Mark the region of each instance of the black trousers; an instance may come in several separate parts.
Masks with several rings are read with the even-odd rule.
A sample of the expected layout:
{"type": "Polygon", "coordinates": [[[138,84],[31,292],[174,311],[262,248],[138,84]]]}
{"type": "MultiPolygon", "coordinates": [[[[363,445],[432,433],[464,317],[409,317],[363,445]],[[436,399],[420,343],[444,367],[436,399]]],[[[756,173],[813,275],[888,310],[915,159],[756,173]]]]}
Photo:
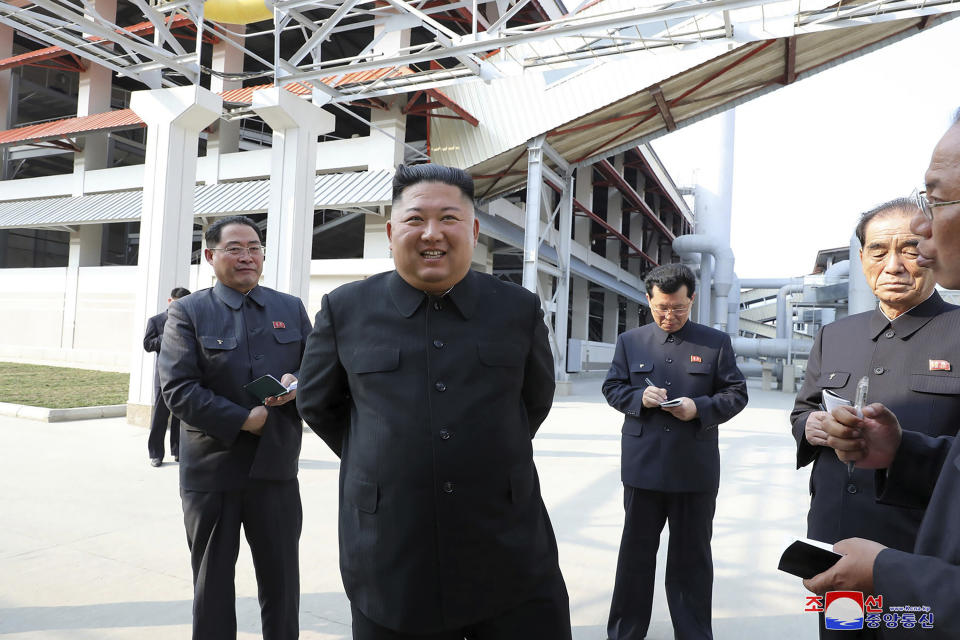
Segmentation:
{"type": "Polygon", "coordinates": [[[164,459],[164,438],[169,418],[170,426],[170,448],[172,456],[179,458],[180,419],[172,415],[163,398],[159,387],[155,387],[154,410],[148,440],[148,453],[150,458],[164,459]]]}
{"type": "Polygon", "coordinates": [[[298,480],[279,482],[261,481],[244,490],[219,492],[181,491],[184,519],[194,578],[193,640],[235,640],[237,628],[235,609],[235,566],[239,551],[241,523],[251,551],[257,580],[264,640],[295,640],[299,632],[299,566],[298,547],[302,524],[302,512],[298,480]]]}
{"type": "Polygon", "coordinates": [[[625,521],[619,553],[615,584],[607,630],[609,640],[640,640],[646,636],[651,616],[657,553],[664,523],[669,521],[669,539],[665,583],[668,604],[676,638],[680,640],[712,639],[711,619],[713,570],[711,549],[712,525],[716,501],[716,492],[664,492],[639,489],[624,485],[625,521]]]}
{"type": "Polygon", "coordinates": [[[495,617],[461,628],[430,634],[405,634],[385,628],[370,620],[355,606],[351,603],[353,640],[571,640],[571,630],[568,594],[562,577],[558,571],[555,578],[530,600],[495,617]]]}

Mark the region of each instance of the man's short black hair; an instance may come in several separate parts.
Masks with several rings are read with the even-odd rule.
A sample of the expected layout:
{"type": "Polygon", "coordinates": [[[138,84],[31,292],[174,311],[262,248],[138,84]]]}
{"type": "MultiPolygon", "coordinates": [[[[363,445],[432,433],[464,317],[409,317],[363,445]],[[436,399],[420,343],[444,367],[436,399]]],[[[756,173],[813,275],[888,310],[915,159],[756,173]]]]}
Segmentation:
{"type": "Polygon", "coordinates": [[[263,235],[260,229],[254,221],[246,216],[235,215],[221,218],[217,220],[209,226],[204,235],[206,246],[208,248],[215,247],[220,241],[223,227],[233,224],[241,224],[246,225],[255,230],[261,243],[263,242],[263,235]]]}
{"type": "Polygon", "coordinates": [[[185,297],[191,293],[188,289],[181,287],[176,287],[171,290],[170,297],[173,299],[179,299],[185,297]]]}
{"type": "Polygon", "coordinates": [[[855,234],[863,248],[865,240],[865,230],[869,223],[876,218],[889,216],[900,212],[912,216],[919,210],[915,202],[909,198],[896,198],[877,206],[862,214],[856,227],[855,234]]]}
{"type": "Polygon", "coordinates": [[[397,168],[393,181],[393,202],[397,202],[406,188],[421,182],[437,182],[447,184],[458,188],[466,199],[473,203],[474,197],[474,183],[472,177],[465,171],[461,169],[435,164],[404,165],[400,164],[397,168]]]}
{"type": "Polygon", "coordinates": [[[687,296],[692,299],[696,288],[696,281],[693,271],[685,265],[677,263],[660,265],[652,270],[646,275],[644,281],[645,287],[648,295],[653,296],[653,290],[655,286],[665,293],[670,294],[677,292],[681,286],[687,286],[687,296]]]}

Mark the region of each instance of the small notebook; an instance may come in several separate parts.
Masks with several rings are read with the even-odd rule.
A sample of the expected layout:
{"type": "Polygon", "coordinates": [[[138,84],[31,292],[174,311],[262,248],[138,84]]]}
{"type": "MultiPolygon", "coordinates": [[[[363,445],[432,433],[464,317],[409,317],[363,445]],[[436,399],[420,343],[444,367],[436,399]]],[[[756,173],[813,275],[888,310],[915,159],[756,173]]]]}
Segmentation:
{"type": "Polygon", "coordinates": [[[271,375],[267,374],[256,379],[251,382],[246,384],[243,388],[262,402],[271,397],[275,397],[283,395],[292,390],[284,386],[281,382],[271,375]]]}

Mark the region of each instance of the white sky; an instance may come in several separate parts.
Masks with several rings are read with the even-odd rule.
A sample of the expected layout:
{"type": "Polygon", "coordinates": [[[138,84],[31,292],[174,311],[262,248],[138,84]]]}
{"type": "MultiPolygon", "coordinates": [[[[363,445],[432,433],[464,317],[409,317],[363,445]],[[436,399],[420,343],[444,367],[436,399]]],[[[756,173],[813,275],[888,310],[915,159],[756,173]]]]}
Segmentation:
{"type": "MultiPolygon", "coordinates": [[[[739,278],[786,277],[810,273],[818,250],[848,245],[859,214],[884,201],[908,194],[921,183],[932,151],[960,104],[960,19],[955,19],[889,46],[787,86],[737,108],[731,241],[736,258],[736,271],[739,278]]],[[[653,146],[678,186],[692,185],[697,169],[712,161],[709,151],[696,145],[713,118],[652,141],[653,146]]]]}

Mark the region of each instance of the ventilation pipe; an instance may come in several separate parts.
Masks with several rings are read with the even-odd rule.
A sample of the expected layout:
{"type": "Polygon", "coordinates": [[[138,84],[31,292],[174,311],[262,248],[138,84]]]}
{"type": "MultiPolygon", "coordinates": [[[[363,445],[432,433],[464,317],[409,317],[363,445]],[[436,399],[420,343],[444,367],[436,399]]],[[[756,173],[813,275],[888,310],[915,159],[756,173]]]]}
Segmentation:
{"type": "Polygon", "coordinates": [[[827,284],[832,284],[849,278],[851,261],[849,259],[833,263],[828,267],[824,273],[824,276],[827,284]]]}
{"type": "Polygon", "coordinates": [[[778,338],[774,339],[762,338],[750,338],[738,337],[732,339],[734,351],[738,356],[759,358],[766,357],[787,358],[794,353],[808,353],[813,345],[813,340],[809,338],[778,338]]]}
{"type": "MultiPolygon", "coordinates": [[[[848,268],[849,277],[848,282],[848,314],[852,315],[872,310],[877,306],[877,301],[865,278],[862,269],[848,268]]],[[[849,255],[849,265],[860,262],[859,252],[861,247],[859,241],[855,234],[851,237],[849,255]]]]}
{"type": "Polygon", "coordinates": [[[741,286],[739,278],[734,274],[732,280],[731,291],[728,298],[727,309],[727,320],[726,331],[728,335],[735,337],[739,335],[740,299],[741,286]]]}
{"type": "Polygon", "coordinates": [[[787,296],[792,293],[803,292],[803,284],[787,284],[780,287],[777,294],[776,313],[776,337],[779,339],[790,338],[793,332],[792,313],[790,313],[787,301],[787,296]]]}
{"type": "MultiPolygon", "coordinates": [[[[677,237],[673,242],[673,250],[680,255],[695,253],[712,256],[714,265],[713,282],[713,299],[710,304],[714,319],[712,323],[715,327],[724,330],[727,323],[728,304],[727,299],[732,285],[734,274],[734,256],[732,250],[724,243],[712,237],[701,234],[690,234],[677,237]]],[[[709,296],[710,287],[709,281],[703,271],[703,266],[709,261],[702,257],[701,262],[701,285],[702,293],[709,296]]]]}

